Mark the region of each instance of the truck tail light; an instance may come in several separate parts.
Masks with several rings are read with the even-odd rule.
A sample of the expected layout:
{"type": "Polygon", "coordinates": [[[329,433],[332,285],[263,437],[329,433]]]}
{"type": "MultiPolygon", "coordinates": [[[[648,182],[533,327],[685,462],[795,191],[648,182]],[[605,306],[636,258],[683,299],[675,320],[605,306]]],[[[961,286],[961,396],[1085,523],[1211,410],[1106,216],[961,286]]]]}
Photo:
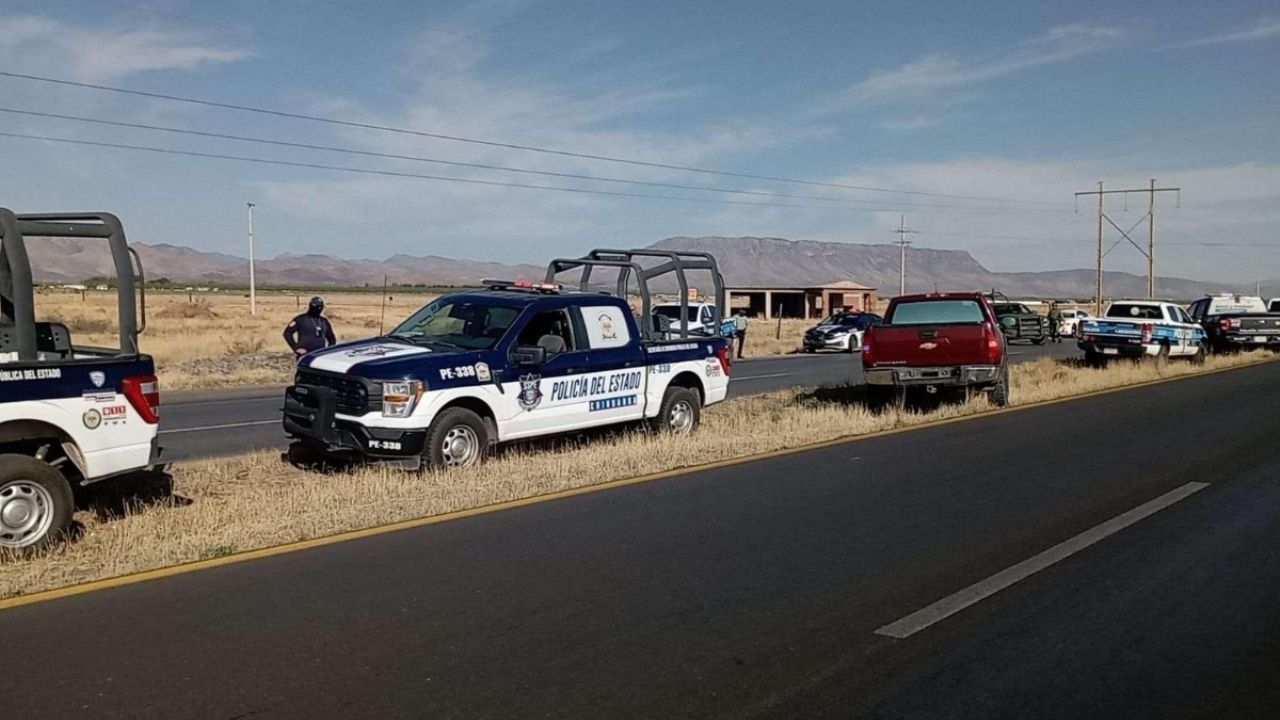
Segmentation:
{"type": "Polygon", "coordinates": [[[863,336],[861,350],[861,359],[864,367],[868,367],[874,364],[874,342],[875,326],[867,328],[863,336]]]}
{"type": "Polygon", "coordinates": [[[1221,318],[1220,323],[1221,329],[1226,332],[1231,331],[1234,327],[1236,322],[1234,318],[1221,318]]]}
{"type": "Polygon", "coordinates": [[[985,344],[986,357],[989,364],[999,364],[1001,357],[1001,351],[1000,338],[990,321],[982,323],[983,337],[985,344]]]}
{"type": "Polygon", "coordinates": [[[1143,343],[1148,343],[1152,340],[1154,329],[1154,325],[1151,323],[1144,323],[1141,327],[1141,338],[1143,343]]]}
{"type": "Polygon", "coordinates": [[[143,375],[124,378],[122,383],[123,393],[126,398],[145,423],[150,424],[157,424],[159,420],[159,409],[160,399],[157,379],[155,375],[143,375]]]}
{"type": "Polygon", "coordinates": [[[729,347],[726,345],[717,349],[717,356],[724,374],[727,378],[732,375],[732,356],[730,352],[729,347]]]}

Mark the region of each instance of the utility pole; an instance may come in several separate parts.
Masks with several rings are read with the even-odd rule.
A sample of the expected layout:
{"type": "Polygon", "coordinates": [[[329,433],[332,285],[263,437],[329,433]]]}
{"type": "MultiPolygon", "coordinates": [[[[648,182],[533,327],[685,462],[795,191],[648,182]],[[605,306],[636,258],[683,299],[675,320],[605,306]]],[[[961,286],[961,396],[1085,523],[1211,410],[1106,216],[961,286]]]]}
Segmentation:
{"type": "Polygon", "coordinates": [[[256,292],[255,269],[254,241],[253,224],[253,211],[255,204],[247,201],[248,229],[249,259],[249,279],[250,297],[251,315],[256,316],[256,292]]]}
{"type": "Polygon", "coordinates": [[[1147,295],[1151,299],[1155,294],[1155,279],[1154,248],[1155,244],[1154,213],[1155,194],[1161,192],[1178,192],[1180,208],[1180,187],[1156,188],[1156,180],[1152,177],[1147,188],[1138,189],[1104,190],[1103,182],[1099,181],[1097,191],[1075,193],[1076,197],[1096,195],[1098,199],[1098,233],[1095,301],[1095,310],[1100,315],[1102,311],[1102,259],[1111,250],[1103,251],[1104,223],[1109,224],[1126,240],[1148,259],[1147,295]],[[1146,193],[1150,196],[1148,212],[1127,230],[1121,228],[1104,211],[1104,195],[1146,193]],[[1148,243],[1144,250],[1129,234],[1144,222],[1148,223],[1148,243]]]}
{"type": "Polygon", "coordinates": [[[1095,308],[1095,317],[1102,317],[1102,285],[1103,235],[1104,231],[1103,224],[1104,215],[1103,206],[1103,181],[1098,181],[1098,188],[1097,246],[1096,267],[1095,308]]]}
{"type": "Polygon", "coordinates": [[[1154,217],[1155,189],[1156,178],[1149,179],[1148,240],[1148,248],[1147,252],[1148,268],[1148,273],[1147,292],[1148,298],[1154,298],[1155,281],[1154,268],[1154,248],[1155,240],[1154,217]]]}
{"type": "Polygon", "coordinates": [[[905,215],[900,216],[900,224],[899,229],[892,231],[900,237],[896,242],[900,247],[900,278],[899,295],[905,295],[905,285],[906,251],[907,246],[911,244],[911,241],[906,240],[905,236],[909,234],[915,234],[916,231],[907,230],[905,227],[905,215]]]}

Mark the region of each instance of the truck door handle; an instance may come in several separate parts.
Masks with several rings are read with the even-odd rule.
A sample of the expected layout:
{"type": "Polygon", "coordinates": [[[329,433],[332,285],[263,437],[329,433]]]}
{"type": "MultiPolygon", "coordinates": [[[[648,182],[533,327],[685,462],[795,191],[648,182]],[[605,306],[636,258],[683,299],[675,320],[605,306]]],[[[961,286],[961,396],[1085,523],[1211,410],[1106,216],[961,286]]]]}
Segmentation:
{"type": "Polygon", "coordinates": [[[938,334],[936,330],[924,330],[919,332],[919,337],[922,339],[931,339],[936,338],[938,334]]]}

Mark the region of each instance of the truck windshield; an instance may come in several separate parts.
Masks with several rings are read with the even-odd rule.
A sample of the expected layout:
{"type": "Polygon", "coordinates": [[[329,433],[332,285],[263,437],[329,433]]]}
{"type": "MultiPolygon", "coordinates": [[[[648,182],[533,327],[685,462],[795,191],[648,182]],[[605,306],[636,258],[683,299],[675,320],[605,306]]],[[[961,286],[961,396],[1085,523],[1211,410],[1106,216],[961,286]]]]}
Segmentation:
{"type": "Polygon", "coordinates": [[[1157,320],[1164,319],[1163,312],[1160,306],[1123,303],[1118,303],[1109,307],[1107,311],[1107,317],[1111,318],[1157,320]]]}
{"type": "MultiPolygon", "coordinates": [[[[666,317],[673,321],[678,322],[680,318],[680,306],[676,305],[661,305],[653,308],[652,312],[655,316],[666,317]]],[[[690,322],[696,322],[698,319],[698,306],[687,306],[686,318],[690,322]]]]}
{"type": "Polygon", "coordinates": [[[820,324],[831,326],[854,326],[858,324],[859,320],[862,316],[846,313],[832,315],[820,324]]]}
{"type": "Polygon", "coordinates": [[[393,330],[389,336],[414,344],[427,345],[439,345],[463,349],[490,349],[500,341],[519,313],[519,308],[465,301],[452,301],[446,297],[425,306],[393,330]]]}
{"type": "Polygon", "coordinates": [[[894,325],[974,324],[979,324],[985,321],[982,309],[976,300],[922,300],[904,302],[895,304],[887,320],[887,324],[894,325]]]}

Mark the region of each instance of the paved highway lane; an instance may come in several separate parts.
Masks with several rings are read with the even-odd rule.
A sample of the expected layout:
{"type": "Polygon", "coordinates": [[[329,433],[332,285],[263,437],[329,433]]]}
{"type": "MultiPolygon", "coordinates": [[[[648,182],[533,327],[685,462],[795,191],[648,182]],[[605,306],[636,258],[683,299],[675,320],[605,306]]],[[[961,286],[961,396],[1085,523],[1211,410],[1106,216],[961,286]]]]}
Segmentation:
{"type": "Polygon", "coordinates": [[[4,706],[14,717],[68,718],[715,717],[1275,717],[1280,710],[1280,685],[1273,681],[1280,653],[1280,564],[1274,539],[1280,531],[1280,417],[1274,410],[1280,363],[929,428],[553,501],[0,612],[0,647],[18,649],[58,672],[10,671],[4,706]],[[1020,581],[904,638],[876,632],[1101,528],[1114,530],[1020,581]],[[1155,502],[1161,509],[1116,530],[1116,522],[1155,502]]]}
{"type": "MultiPolygon", "coordinates": [[[[174,392],[164,395],[161,438],[167,460],[179,460],[200,457],[227,455],[262,449],[283,448],[287,442],[280,428],[280,411],[282,390],[202,391],[195,393],[174,392]]],[[[861,365],[855,354],[823,354],[737,361],[729,397],[763,392],[800,385],[828,385],[862,381],[861,365]]],[[[1065,357],[1080,354],[1074,345],[1065,342],[1059,345],[1015,345],[1011,349],[1015,361],[1024,361],[1046,356],[1065,357]]]]}

